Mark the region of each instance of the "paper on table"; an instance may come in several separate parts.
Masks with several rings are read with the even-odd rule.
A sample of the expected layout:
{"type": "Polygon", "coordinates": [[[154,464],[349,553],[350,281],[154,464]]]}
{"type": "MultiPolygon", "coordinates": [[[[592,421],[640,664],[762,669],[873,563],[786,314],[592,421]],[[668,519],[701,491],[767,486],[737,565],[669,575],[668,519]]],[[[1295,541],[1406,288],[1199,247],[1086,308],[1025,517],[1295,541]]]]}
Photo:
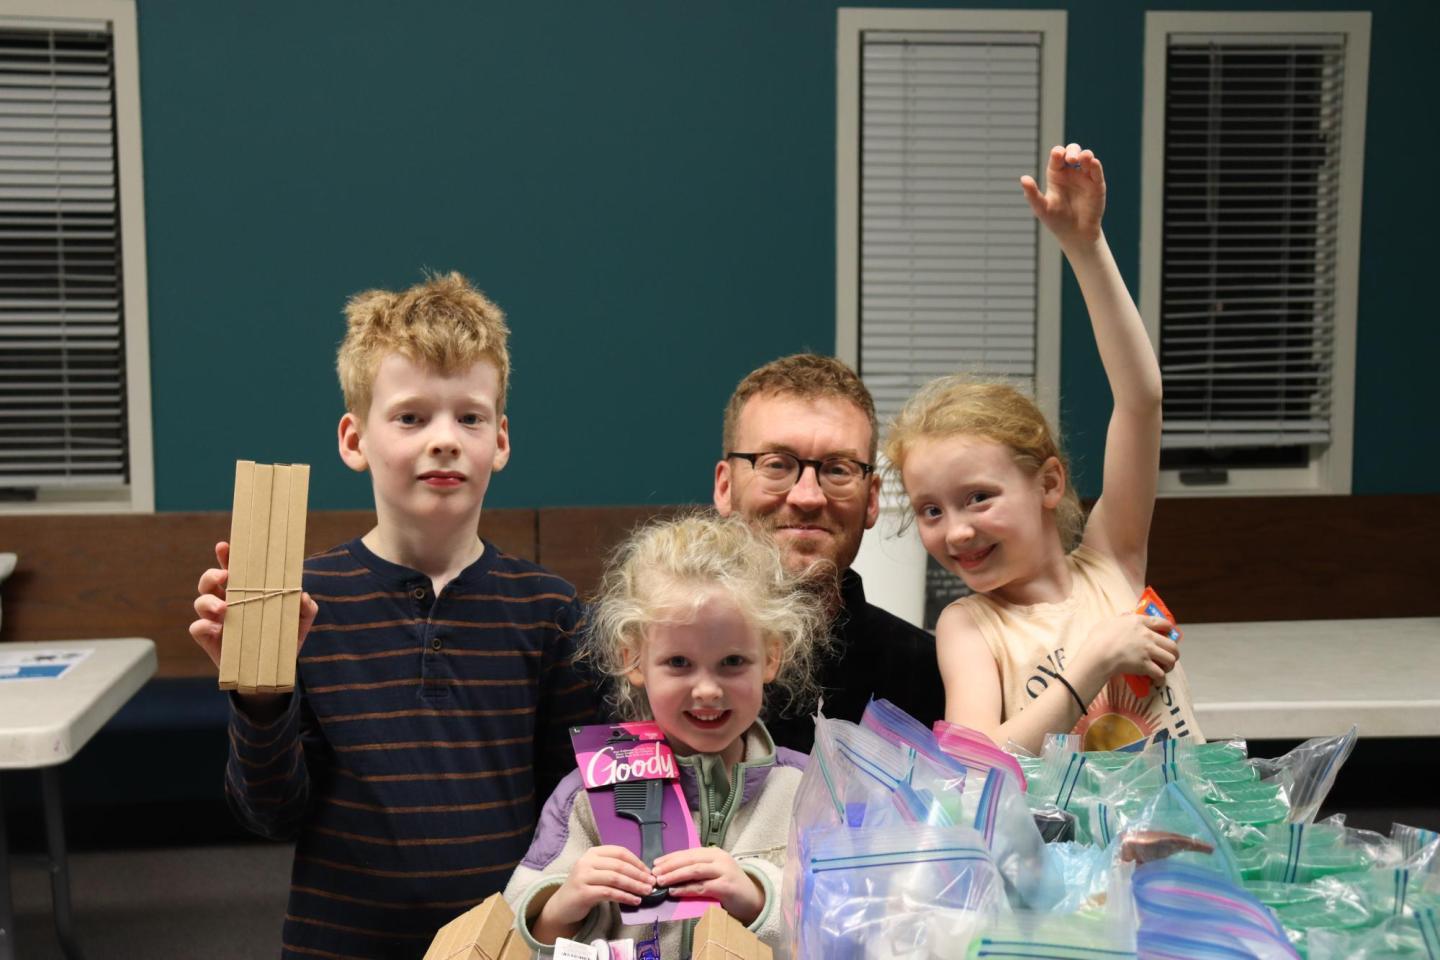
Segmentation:
{"type": "Polygon", "coordinates": [[[23,680],[57,679],[94,652],[92,648],[76,649],[34,649],[16,652],[0,652],[0,681],[23,680]]]}

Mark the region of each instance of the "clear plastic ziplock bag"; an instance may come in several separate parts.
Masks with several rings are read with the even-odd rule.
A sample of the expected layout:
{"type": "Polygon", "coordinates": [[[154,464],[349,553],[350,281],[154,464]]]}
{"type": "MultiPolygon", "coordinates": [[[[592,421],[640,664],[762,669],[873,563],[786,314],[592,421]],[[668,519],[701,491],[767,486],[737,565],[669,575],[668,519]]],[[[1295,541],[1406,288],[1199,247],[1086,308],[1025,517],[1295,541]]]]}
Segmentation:
{"type": "Polygon", "coordinates": [[[1109,755],[1085,753],[1079,749],[1080,738],[1071,736],[1059,737],[1047,737],[1044,753],[1038,766],[1028,777],[1026,791],[1036,802],[1050,804],[1062,810],[1072,810],[1072,805],[1095,796],[1095,784],[1087,768],[1092,758],[1109,755]]]}
{"type": "Polygon", "coordinates": [[[1257,943],[1254,931],[1243,929],[1234,929],[1227,925],[1178,924],[1168,929],[1141,930],[1137,937],[1136,955],[1143,960],[1298,960],[1300,954],[1292,947],[1267,939],[1257,943]]]}
{"type": "Polygon", "coordinates": [[[1135,937],[1133,924],[1127,927],[1102,914],[1079,915],[1014,913],[997,917],[971,943],[967,957],[973,959],[1001,957],[1017,960],[1124,960],[1135,957],[1135,937]]]}
{"type": "Polygon", "coordinates": [[[963,820],[962,779],[946,776],[873,733],[847,721],[823,717],[817,716],[814,746],[795,797],[782,893],[782,911],[792,931],[799,912],[797,860],[808,853],[812,837],[834,826],[854,829],[963,820]]]}
{"type": "Polygon", "coordinates": [[[1339,736],[1309,739],[1281,757],[1270,760],[1252,758],[1251,763],[1258,769],[1262,780],[1272,781],[1277,779],[1285,785],[1290,808],[1287,820],[1291,822],[1312,822],[1330,790],[1341,767],[1350,754],[1358,737],[1358,730],[1353,725],[1347,733],[1339,736]]]}
{"type": "Polygon", "coordinates": [[[966,765],[946,754],[941,748],[937,737],[920,722],[886,699],[873,699],[866,707],[859,725],[898,746],[915,751],[940,769],[949,770],[956,776],[963,777],[967,771],[966,765]]]}
{"type": "MultiPolygon", "coordinates": [[[[963,809],[962,793],[966,780],[966,771],[943,754],[937,759],[898,738],[888,738],[867,727],[839,720],[825,720],[831,729],[838,765],[852,768],[858,776],[880,786],[890,798],[892,805],[905,822],[945,826],[963,823],[973,815],[963,809]]],[[[867,814],[863,819],[864,825],[879,825],[880,820],[867,814]]],[[[848,818],[853,826],[860,823],[853,814],[848,818]]]]}
{"type": "Polygon", "coordinates": [[[837,739],[844,723],[818,715],[816,719],[815,739],[811,754],[796,794],[791,825],[792,845],[796,836],[814,828],[849,824],[855,826],[863,824],[867,815],[898,820],[884,785],[872,777],[863,775],[840,755],[837,739]]]}
{"type": "Polygon", "coordinates": [[[1030,808],[1032,817],[1044,841],[1048,844],[1060,842],[1074,842],[1077,838],[1078,817],[1074,814],[1060,809],[1052,804],[1036,803],[1034,798],[1027,795],[1027,803],[1030,808]]]}
{"type": "Polygon", "coordinates": [[[1392,917],[1372,929],[1360,931],[1315,930],[1306,938],[1309,960],[1440,960],[1440,936],[1434,911],[1423,910],[1410,917],[1392,917]]]}
{"type": "Polygon", "coordinates": [[[1071,799],[1086,788],[1113,810],[1134,810],[1172,782],[1182,783],[1189,794],[1199,802],[1212,794],[1211,783],[1205,778],[1200,762],[1190,753],[1159,749],[1143,752],[1129,753],[1116,751],[1097,753],[1072,754],[1057,784],[1071,799]]]}
{"type": "Polygon", "coordinates": [[[1426,910],[1440,911],[1440,833],[1426,829],[1399,824],[1393,824],[1391,836],[1401,855],[1407,889],[1406,906],[1413,911],[1426,910]]]}
{"type": "Polygon", "coordinates": [[[1203,743],[1173,739],[1149,746],[1146,753],[1161,760],[1174,763],[1190,779],[1193,791],[1208,802],[1252,802],[1279,798],[1285,802],[1283,788],[1278,784],[1261,782],[1259,772],[1247,755],[1247,743],[1242,740],[1214,741],[1203,743]]]}
{"type": "MultiPolygon", "coordinates": [[[[916,757],[861,727],[841,721],[829,721],[834,724],[837,766],[852,768],[857,779],[870,781],[879,786],[888,803],[905,823],[926,823],[936,814],[933,808],[936,796],[944,791],[930,791],[924,796],[913,787],[916,757]]],[[[873,808],[859,813],[852,806],[846,818],[852,826],[881,824],[889,820],[873,808]]]]}
{"type": "Polygon", "coordinates": [[[1003,883],[980,836],[966,827],[900,827],[851,830],[838,827],[814,836],[801,865],[801,904],[794,954],[797,960],[845,960],[875,957],[890,960],[926,960],[964,957],[970,941],[982,925],[1006,907],[1003,883]]]}
{"type": "Polygon", "coordinates": [[[1088,769],[1090,758],[1103,755],[1078,752],[1057,752],[1046,757],[1041,768],[1031,775],[1028,782],[1027,801],[1037,821],[1047,817],[1071,819],[1068,838],[1078,842],[1105,845],[1093,831],[1094,812],[1100,801],[1094,792],[1088,769]]]}
{"type": "Polygon", "coordinates": [[[1101,801],[1091,812],[1091,842],[1106,844],[1113,839],[1117,826],[1138,819],[1154,799],[1173,785],[1178,785],[1216,835],[1223,836],[1231,850],[1263,843],[1262,826],[1283,822],[1290,809],[1283,795],[1256,796],[1240,804],[1220,801],[1227,791],[1275,791],[1255,780],[1246,784],[1235,778],[1218,785],[1208,777],[1222,768],[1213,765],[1207,766],[1190,751],[1153,751],[1136,757],[1126,765],[1092,773],[1092,778],[1099,786],[1101,801]]]}
{"type": "Polygon", "coordinates": [[[855,827],[926,821],[930,805],[949,792],[957,796],[964,780],[916,762],[916,757],[851,722],[818,716],[815,745],[796,799],[795,820],[799,826],[843,824],[855,827]],[[917,790],[927,791],[929,801],[918,796],[917,790]]]}
{"type": "Polygon", "coordinates": [[[798,862],[808,848],[810,838],[831,828],[861,826],[868,814],[873,820],[901,821],[884,786],[871,777],[862,775],[840,755],[837,739],[844,723],[817,714],[814,745],[794,798],[789,836],[789,851],[782,880],[782,910],[788,929],[793,933],[797,919],[798,862]]]}
{"type": "MultiPolygon", "coordinates": [[[[1206,744],[1170,739],[1151,745],[1139,754],[1112,753],[1104,755],[1090,755],[1090,776],[1099,795],[1111,802],[1118,792],[1154,790],[1173,780],[1181,780],[1198,800],[1215,801],[1228,799],[1238,791],[1248,798],[1255,793],[1259,775],[1246,759],[1241,748],[1229,742],[1206,744]]],[[[1274,795],[1277,787],[1262,787],[1265,796],[1274,795]]]]}
{"type": "Polygon", "coordinates": [[[1105,804],[1096,805],[1094,829],[1097,840],[1108,846],[1116,862],[1130,862],[1138,865],[1160,861],[1194,864],[1219,873],[1235,882],[1240,880],[1241,874],[1230,844],[1209,818],[1204,805],[1193,797],[1182,782],[1175,780],[1167,783],[1147,800],[1118,809],[1118,816],[1105,804]]]}
{"type": "MultiPolygon", "coordinates": [[[[1092,845],[1071,842],[1047,843],[1047,848],[1051,868],[1061,879],[1064,896],[1050,907],[1055,914],[1066,914],[1099,909],[1108,902],[1110,889],[1109,878],[1113,871],[1109,850],[1092,845]]],[[[1128,889],[1123,894],[1128,899],[1128,889]]]]}
{"type": "Polygon", "coordinates": [[[944,752],[960,761],[968,768],[982,770],[1001,769],[1013,776],[1022,791],[1026,789],[1027,777],[1018,759],[995,745],[986,735],[965,726],[941,720],[933,724],[933,734],[944,752]]]}
{"type": "Polygon", "coordinates": [[[1245,889],[1274,912],[1294,942],[1301,943],[1309,931],[1316,929],[1361,929],[1372,926],[1384,919],[1385,914],[1374,912],[1367,903],[1365,894],[1351,884],[1336,882],[1332,877],[1312,884],[1288,884],[1265,881],[1245,883],[1245,889]]]}
{"type": "Polygon", "coordinates": [[[1403,862],[1415,872],[1436,878],[1437,885],[1440,885],[1440,833],[1430,830],[1396,823],[1392,825],[1391,836],[1401,851],[1403,862]]]}
{"type": "Polygon", "coordinates": [[[1398,848],[1389,840],[1377,833],[1345,827],[1340,819],[1319,823],[1291,823],[1271,825],[1265,829],[1264,843],[1237,852],[1237,861],[1243,879],[1303,884],[1325,876],[1357,873],[1375,868],[1398,864],[1401,858],[1398,848]]]}
{"type": "Polygon", "coordinates": [[[1248,746],[1244,739],[1236,739],[1199,742],[1189,738],[1180,739],[1170,738],[1147,743],[1143,753],[1162,756],[1169,761],[1187,757],[1206,767],[1215,768],[1245,762],[1248,758],[1248,746]]]}
{"type": "MultiPolygon", "coordinates": [[[[1013,755],[1025,776],[1025,791],[1026,801],[1043,839],[1048,843],[1063,842],[1084,842],[1090,839],[1078,812],[1088,809],[1082,797],[1074,810],[1061,807],[1057,801],[1057,784],[1061,777],[1058,755],[1064,753],[1066,764],[1078,751],[1080,737],[1066,738],[1048,734],[1043,756],[1013,755]]],[[[1017,748],[1012,741],[1007,747],[1007,752],[1017,748]]],[[[1088,811],[1082,820],[1088,823],[1088,811]]]]}
{"type": "Polygon", "coordinates": [[[1166,861],[1136,867],[1131,884],[1138,917],[1137,952],[1141,958],[1170,958],[1247,957],[1262,960],[1288,960],[1299,956],[1274,912],[1228,878],[1210,869],[1166,861]]]}
{"type": "Polygon", "coordinates": [[[1121,795],[1145,795],[1157,791],[1166,784],[1175,781],[1183,782],[1191,794],[1199,800],[1213,800],[1217,795],[1216,790],[1201,772],[1199,766],[1192,758],[1163,760],[1163,754],[1136,754],[1134,759],[1126,766],[1106,771],[1099,769],[1092,759],[1089,768],[1099,796],[1107,802],[1116,803],[1121,795]]]}
{"type": "Polygon", "coordinates": [[[1423,872],[1407,866],[1373,869],[1359,874],[1320,878],[1311,885],[1325,891],[1339,885],[1356,891],[1362,903],[1377,917],[1410,915],[1424,911],[1440,909],[1440,891],[1423,872]]]}
{"type": "Polygon", "coordinates": [[[983,837],[999,871],[1004,878],[1014,906],[1038,910],[1050,910],[1064,895],[1064,883],[1031,814],[1029,806],[1010,773],[994,767],[985,776],[977,794],[974,779],[966,780],[965,807],[974,810],[973,828],[983,837]]]}
{"type": "Polygon", "coordinates": [[[1040,758],[1046,758],[1058,753],[1066,753],[1083,751],[1083,737],[1073,734],[1047,733],[1043,739],[1040,758]]]}
{"type": "Polygon", "coordinates": [[[862,718],[860,727],[896,748],[905,764],[904,782],[910,791],[901,796],[918,811],[915,820],[936,825],[953,825],[965,822],[968,815],[963,811],[961,796],[969,771],[966,766],[943,752],[933,734],[917,721],[888,701],[882,699],[869,702],[862,718]]]}

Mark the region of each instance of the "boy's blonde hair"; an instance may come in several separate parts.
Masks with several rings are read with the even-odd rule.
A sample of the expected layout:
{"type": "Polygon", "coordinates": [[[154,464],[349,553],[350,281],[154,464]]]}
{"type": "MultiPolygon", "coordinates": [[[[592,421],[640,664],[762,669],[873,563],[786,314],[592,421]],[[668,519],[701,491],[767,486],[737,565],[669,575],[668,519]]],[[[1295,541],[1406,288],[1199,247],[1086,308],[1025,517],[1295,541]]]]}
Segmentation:
{"type": "Polygon", "coordinates": [[[1069,481],[1069,463],[1052,429],[1032,398],[1009,385],[955,375],[938,378],[925,385],[910,399],[889,426],[883,451],[895,480],[901,480],[906,459],[918,441],[966,435],[979,437],[1009,447],[1017,465],[1033,476],[1051,456],[1058,460],[1067,483],[1055,517],[1063,546],[1068,552],[1079,544],[1085,523],[1084,513],[1073,485],[1069,481]]]}
{"type": "Polygon", "coordinates": [[[614,680],[613,703],[622,720],[650,719],[648,699],[626,677],[639,660],[647,628],[664,617],[667,621],[691,618],[706,601],[720,595],[733,602],[770,648],[778,650],[779,670],[772,684],[785,694],[782,707],[809,705],[819,692],[813,674],[816,658],[828,643],[828,619],[822,597],[785,570],[778,547],[737,518],[723,518],[709,510],[651,522],[634,532],[618,547],[609,562],[590,613],[590,623],[581,640],[579,656],[614,680]]]}
{"type": "Polygon", "coordinates": [[[401,293],[373,289],[352,296],[346,306],[347,332],[337,354],[337,370],[347,410],[361,419],[367,414],[378,369],[385,356],[396,353],[447,376],[465,370],[482,359],[493,363],[498,373],[497,414],[503,413],[510,371],[507,341],[509,332],[502,310],[457,272],[433,276],[401,293]]]}
{"type": "Polygon", "coordinates": [[[722,436],[723,454],[734,451],[735,431],[741,411],[751,397],[762,394],[795,396],[801,399],[836,399],[852,403],[865,414],[871,429],[869,457],[873,463],[877,445],[878,433],[873,398],[857,374],[847,365],[835,358],[813,354],[796,354],[772,361],[753,371],[740,381],[728,401],[724,416],[722,436]]]}

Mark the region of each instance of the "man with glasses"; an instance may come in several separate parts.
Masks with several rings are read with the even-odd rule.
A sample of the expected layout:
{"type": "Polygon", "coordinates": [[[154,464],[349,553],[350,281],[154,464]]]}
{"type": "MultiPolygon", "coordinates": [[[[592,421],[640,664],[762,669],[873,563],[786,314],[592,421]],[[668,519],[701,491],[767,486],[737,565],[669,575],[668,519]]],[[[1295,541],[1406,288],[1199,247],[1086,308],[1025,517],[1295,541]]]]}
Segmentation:
{"type": "MultiPolygon", "coordinates": [[[[834,614],[832,652],[817,665],[826,715],[858,722],[870,697],[889,699],[927,726],[944,715],[944,696],[932,635],[866,602],[860,576],[851,568],[864,533],[878,521],[880,481],[875,469],[877,431],[872,396],[856,374],[839,360],[803,353],[767,363],[741,380],[725,411],[722,458],[716,466],[713,499],[722,516],[735,513],[776,539],[789,570],[809,574],[817,589],[828,593],[834,614]]],[[[765,721],[777,744],[808,752],[813,742],[813,724],[808,714],[788,717],[773,708],[765,721]]]]}

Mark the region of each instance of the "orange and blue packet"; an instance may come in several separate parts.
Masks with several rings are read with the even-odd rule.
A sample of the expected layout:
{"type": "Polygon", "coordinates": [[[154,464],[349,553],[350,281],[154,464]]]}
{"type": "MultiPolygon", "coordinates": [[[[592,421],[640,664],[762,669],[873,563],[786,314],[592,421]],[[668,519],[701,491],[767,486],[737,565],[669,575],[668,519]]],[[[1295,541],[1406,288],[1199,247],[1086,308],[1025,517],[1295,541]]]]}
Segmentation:
{"type": "MultiPolygon", "coordinates": [[[[1161,616],[1172,624],[1169,634],[1170,639],[1178,643],[1182,638],[1182,634],[1175,625],[1175,619],[1153,587],[1147,586],[1141,596],[1134,612],[1149,616],[1161,616]]],[[[1143,701],[1151,695],[1151,677],[1127,674],[1122,677],[1131,691],[1137,698],[1143,701]]]]}

